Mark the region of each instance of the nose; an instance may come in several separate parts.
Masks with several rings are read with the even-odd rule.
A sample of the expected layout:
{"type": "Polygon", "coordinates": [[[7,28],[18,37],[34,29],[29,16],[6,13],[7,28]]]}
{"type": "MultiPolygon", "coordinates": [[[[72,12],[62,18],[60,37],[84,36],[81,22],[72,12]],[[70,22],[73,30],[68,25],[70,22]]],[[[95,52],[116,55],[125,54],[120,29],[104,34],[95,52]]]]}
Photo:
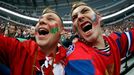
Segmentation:
{"type": "Polygon", "coordinates": [[[78,21],[81,22],[84,20],[84,16],[81,14],[79,14],[78,17],[78,21]]]}
{"type": "Polygon", "coordinates": [[[47,25],[48,24],[46,20],[42,20],[44,21],[40,21],[39,24],[40,25],[47,25]]]}

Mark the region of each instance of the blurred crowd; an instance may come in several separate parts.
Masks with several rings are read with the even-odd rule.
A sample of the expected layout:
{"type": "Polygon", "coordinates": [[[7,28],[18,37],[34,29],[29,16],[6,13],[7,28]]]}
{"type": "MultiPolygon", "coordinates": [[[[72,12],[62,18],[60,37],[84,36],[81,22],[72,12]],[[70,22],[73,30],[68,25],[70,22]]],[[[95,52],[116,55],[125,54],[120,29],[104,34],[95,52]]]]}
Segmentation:
{"type": "Polygon", "coordinates": [[[0,23],[0,34],[1,34],[7,37],[19,38],[28,39],[34,39],[35,27],[31,26],[29,27],[15,24],[15,23],[8,22],[6,23],[2,21],[0,23]]]}
{"type": "Polygon", "coordinates": [[[118,32],[119,33],[126,32],[133,27],[134,27],[134,18],[132,17],[130,18],[129,18],[118,23],[112,25],[108,25],[103,27],[104,33],[104,35],[108,36],[109,35],[113,32],[118,32]]]}
{"type": "MultiPolygon", "coordinates": [[[[17,38],[30,39],[34,40],[34,34],[35,30],[34,26],[28,26],[30,27],[15,24],[13,23],[7,22],[6,24],[5,22],[1,20],[0,23],[0,33],[4,35],[4,36],[17,38]]],[[[117,32],[121,33],[125,31],[127,31],[131,28],[134,27],[134,20],[133,16],[120,22],[112,25],[103,25],[104,35],[108,36],[109,35],[113,32],[117,32]]],[[[61,37],[61,42],[67,46],[68,48],[68,44],[63,43],[66,41],[68,41],[67,43],[71,44],[70,43],[75,36],[72,32],[68,31],[65,30],[63,33],[63,35],[61,37]],[[71,41],[69,40],[70,38],[71,40],[71,41]]]]}

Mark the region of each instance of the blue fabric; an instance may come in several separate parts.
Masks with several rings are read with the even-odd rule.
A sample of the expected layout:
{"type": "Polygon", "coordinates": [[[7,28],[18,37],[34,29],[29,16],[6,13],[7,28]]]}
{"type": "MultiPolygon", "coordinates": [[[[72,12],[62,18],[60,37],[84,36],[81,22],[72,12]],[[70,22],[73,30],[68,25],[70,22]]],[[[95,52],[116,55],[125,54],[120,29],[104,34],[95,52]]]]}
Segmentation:
{"type": "Polygon", "coordinates": [[[5,75],[10,75],[10,69],[6,66],[4,64],[0,64],[0,74],[5,75]]]}
{"type": "Polygon", "coordinates": [[[65,75],[94,75],[95,74],[95,70],[93,65],[90,60],[72,60],[70,61],[69,61],[65,68],[65,75]]]}
{"type": "MultiPolygon", "coordinates": [[[[129,43],[130,41],[130,47],[131,49],[132,41],[132,32],[129,32],[130,39],[129,43]]],[[[127,49],[126,53],[127,51],[126,55],[128,56],[130,53],[130,49],[127,49]]]]}
{"type": "Polygon", "coordinates": [[[133,41],[132,36],[132,32],[129,32],[131,41],[130,49],[133,41]]]}
{"type": "Polygon", "coordinates": [[[120,40],[121,34],[120,32],[115,32],[115,35],[116,33],[119,38],[116,39],[116,42],[119,48],[120,52],[120,54],[122,49],[121,48],[121,44],[120,40]]]}
{"type": "Polygon", "coordinates": [[[116,42],[119,48],[121,54],[121,49],[122,51],[121,47],[121,43],[119,38],[115,40],[117,41],[116,42]]]}

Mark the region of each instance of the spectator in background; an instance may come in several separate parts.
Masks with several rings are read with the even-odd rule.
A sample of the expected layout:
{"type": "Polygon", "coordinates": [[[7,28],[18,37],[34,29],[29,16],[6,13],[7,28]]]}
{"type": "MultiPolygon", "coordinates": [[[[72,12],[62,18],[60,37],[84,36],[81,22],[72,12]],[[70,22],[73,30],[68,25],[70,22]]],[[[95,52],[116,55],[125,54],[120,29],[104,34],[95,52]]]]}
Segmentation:
{"type": "Polygon", "coordinates": [[[120,59],[128,54],[128,52],[134,52],[134,30],[130,30],[129,32],[119,33],[115,33],[115,32],[111,34],[107,37],[102,35],[101,22],[101,16],[85,3],[81,2],[80,2],[73,4],[71,13],[72,17],[73,26],[80,38],[79,39],[76,43],[72,45],[68,51],[67,49],[67,60],[68,60],[67,64],[65,68],[65,75],[120,75],[120,69],[121,61],[120,59]]]}
{"type": "Polygon", "coordinates": [[[30,29],[30,39],[35,40],[35,27],[32,26],[30,29]]]}
{"type": "Polygon", "coordinates": [[[25,39],[30,39],[30,29],[29,28],[25,28],[24,32],[23,30],[23,35],[25,39]]]}
{"type": "Polygon", "coordinates": [[[16,33],[17,27],[14,23],[10,23],[7,28],[6,27],[5,34],[4,35],[8,37],[15,37],[16,33]]]}
{"type": "Polygon", "coordinates": [[[17,38],[24,38],[23,33],[22,35],[23,32],[21,28],[18,28],[15,36],[17,38]]]}
{"type": "Polygon", "coordinates": [[[31,40],[23,41],[25,42],[20,42],[14,38],[4,37],[1,34],[0,37],[0,63],[7,65],[9,68],[10,66],[11,73],[9,74],[14,75],[64,75],[64,60],[66,53],[66,52],[63,47],[60,46],[60,47],[57,46],[60,38],[61,33],[63,29],[63,24],[61,19],[57,13],[53,10],[49,9],[45,9],[43,12],[42,16],[39,19],[38,23],[36,25],[35,30],[35,35],[36,41],[31,40]]]}
{"type": "Polygon", "coordinates": [[[0,24],[0,34],[4,35],[5,27],[3,24],[0,24]]]}
{"type": "Polygon", "coordinates": [[[63,32],[65,33],[62,33],[60,41],[62,45],[66,48],[70,47],[68,46],[72,44],[72,42],[73,38],[71,37],[73,37],[71,33],[72,32],[66,31],[63,32]]]}
{"type": "Polygon", "coordinates": [[[73,36],[72,37],[72,44],[74,44],[78,41],[79,37],[77,34],[73,36]]]}

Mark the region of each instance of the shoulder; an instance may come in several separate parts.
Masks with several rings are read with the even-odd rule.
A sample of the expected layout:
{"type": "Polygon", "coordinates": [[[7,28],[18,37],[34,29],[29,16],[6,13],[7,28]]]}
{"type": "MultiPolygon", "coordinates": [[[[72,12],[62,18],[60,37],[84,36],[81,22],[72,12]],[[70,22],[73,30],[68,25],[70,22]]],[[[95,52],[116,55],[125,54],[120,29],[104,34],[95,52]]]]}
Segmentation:
{"type": "Polygon", "coordinates": [[[39,49],[39,47],[35,41],[31,40],[26,40],[22,42],[21,42],[26,50],[27,50],[28,53],[33,54],[35,51],[39,49]]]}
{"type": "Polygon", "coordinates": [[[66,55],[69,56],[71,54],[75,51],[79,49],[81,49],[81,47],[82,47],[86,44],[84,44],[79,41],[77,41],[77,42],[71,45],[69,45],[66,55]]]}

